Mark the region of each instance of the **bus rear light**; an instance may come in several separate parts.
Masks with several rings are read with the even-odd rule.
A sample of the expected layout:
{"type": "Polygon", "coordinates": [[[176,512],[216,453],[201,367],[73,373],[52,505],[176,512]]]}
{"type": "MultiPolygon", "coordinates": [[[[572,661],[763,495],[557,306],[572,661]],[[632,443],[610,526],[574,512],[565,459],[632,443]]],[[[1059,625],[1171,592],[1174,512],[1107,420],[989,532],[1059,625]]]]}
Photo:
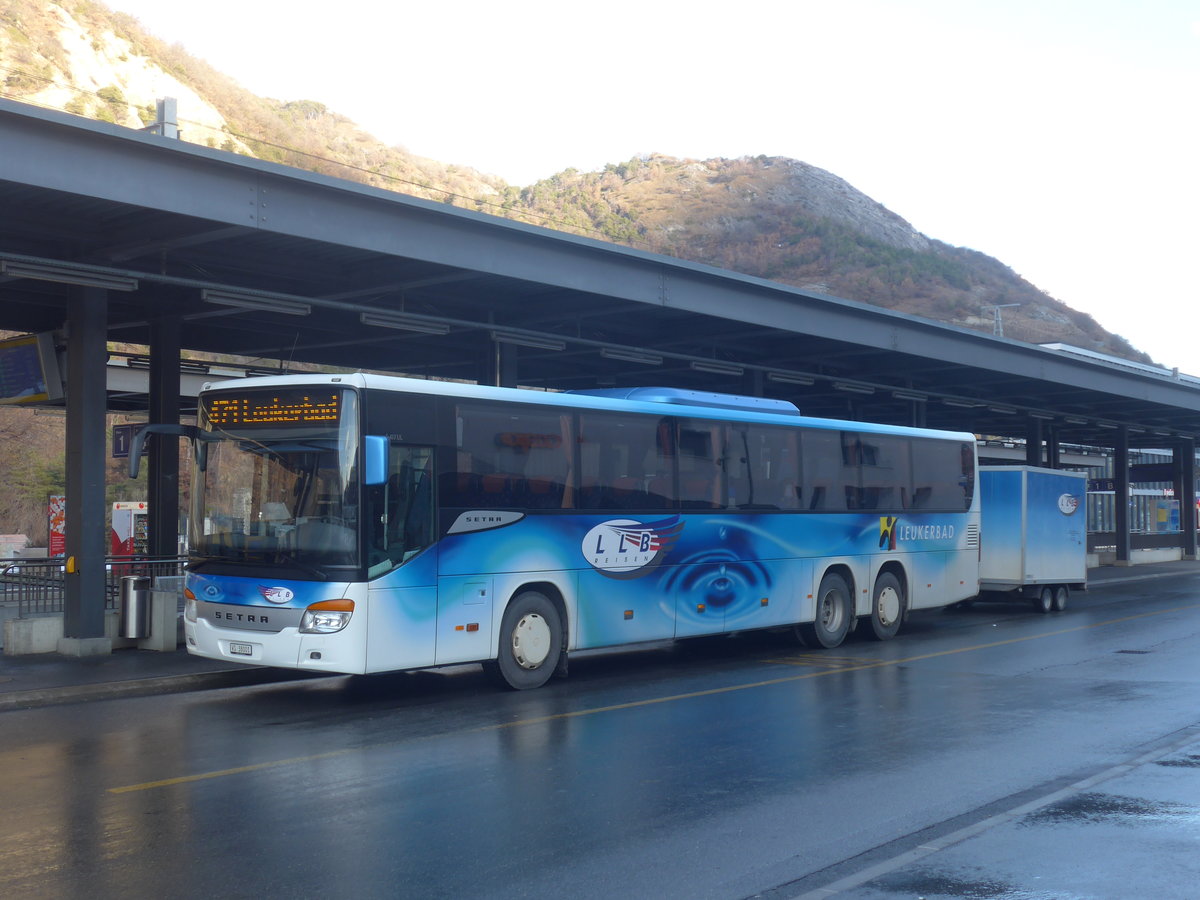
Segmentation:
{"type": "Polygon", "coordinates": [[[310,605],[304,612],[299,629],[300,633],[311,634],[327,634],[342,630],[350,621],[354,608],[354,601],[346,599],[320,601],[310,605]]]}

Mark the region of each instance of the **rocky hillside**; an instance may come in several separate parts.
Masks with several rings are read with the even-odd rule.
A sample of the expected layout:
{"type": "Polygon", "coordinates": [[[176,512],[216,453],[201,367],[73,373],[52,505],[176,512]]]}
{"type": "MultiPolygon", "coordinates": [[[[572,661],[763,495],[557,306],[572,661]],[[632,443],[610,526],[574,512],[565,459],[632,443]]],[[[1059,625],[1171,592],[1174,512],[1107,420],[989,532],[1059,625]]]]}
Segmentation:
{"type": "Polygon", "coordinates": [[[1104,331],[1093,318],[1049,297],[1000,262],[981,253],[948,245],[917,232],[909,223],[828,171],[791,159],[762,157],[736,159],[682,160],[658,155],[607,166],[602,173],[582,173],[570,170],[521,190],[509,214],[537,213],[531,220],[597,233],[616,241],[817,291],[989,332],[995,330],[995,306],[1002,306],[1004,336],[1036,343],[1058,341],[1149,362],[1123,339],[1104,331]]]}
{"type": "Polygon", "coordinates": [[[176,96],[184,139],[469,208],[583,234],[985,331],[995,329],[995,306],[1003,306],[1004,336],[1035,342],[1058,341],[1149,362],[1123,339],[1104,331],[1093,318],[1050,298],[994,258],[934,240],[833,174],[796,160],[764,157],[699,161],[653,156],[608,165],[600,172],[567,171],[527,187],[516,187],[466,167],[424,159],[380,143],[349,120],[313,100],[258,98],[198,59],[145,33],[135,20],[90,0],[0,0],[0,73],[3,96],[137,128],[154,119],[156,97],[176,96]]]}

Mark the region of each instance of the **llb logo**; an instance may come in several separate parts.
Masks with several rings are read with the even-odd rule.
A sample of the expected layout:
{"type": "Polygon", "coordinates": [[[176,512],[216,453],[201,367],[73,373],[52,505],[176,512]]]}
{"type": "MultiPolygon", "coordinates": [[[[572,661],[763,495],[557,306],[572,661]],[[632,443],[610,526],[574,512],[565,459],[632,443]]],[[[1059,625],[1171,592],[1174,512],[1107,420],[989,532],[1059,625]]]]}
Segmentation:
{"type": "Polygon", "coordinates": [[[603,575],[618,579],[631,579],[643,576],[660,564],[678,539],[684,524],[677,515],[670,518],[647,523],[629,519],[610,520],[597,525],[587,532],[582,541],[581,550],[588,563],[603,575]]]}
{"type": "Polygon", "coordinates": [[[1078,509],[1080,505],[1080,497],[1065,493],[1059,496],[1057,503],[1059,511],[1065,516],[1073,515],[1078,509]]]}

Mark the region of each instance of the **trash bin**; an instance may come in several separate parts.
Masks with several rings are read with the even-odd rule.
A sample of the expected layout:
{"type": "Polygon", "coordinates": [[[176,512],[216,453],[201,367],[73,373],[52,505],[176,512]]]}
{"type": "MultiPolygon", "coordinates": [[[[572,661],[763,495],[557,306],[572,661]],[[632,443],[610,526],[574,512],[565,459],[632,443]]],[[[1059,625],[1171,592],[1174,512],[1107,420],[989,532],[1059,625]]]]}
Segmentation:
{"type": "Polygon", "coordinates": [[[149,576],[122,576],[120,586],[119,625],[120,638],[140,639],[149,637],[150,628],[151,580],[149,576]]]}

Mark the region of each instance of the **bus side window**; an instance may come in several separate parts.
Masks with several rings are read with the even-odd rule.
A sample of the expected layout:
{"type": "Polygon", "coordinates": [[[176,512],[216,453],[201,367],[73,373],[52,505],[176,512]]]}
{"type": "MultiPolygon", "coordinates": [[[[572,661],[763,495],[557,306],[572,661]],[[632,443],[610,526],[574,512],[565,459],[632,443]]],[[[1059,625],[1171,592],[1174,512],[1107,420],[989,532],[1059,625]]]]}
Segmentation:
{"type": "Polygon", "coordinates": [[[645,510],[674,508],[670,437],[669,427],[663,434],[662,420],[643,415],[612,414],[588,411],[581,413],[579,429],[580,467],[580,508],[645,510]]]}
{"type": "Polygon", "coordinates": [[[723,483],[723,427],[715,423],[681,420],[679,424],[678,453],[680,502],[683,508],[719,508],[724,505],[725,489],[723,483]]]}
{"type": "Polygon", "coordinates": [[[820,429],[811,429],[804,432],[801,449],[805,492],[809,498],[806,508],[811,511],[844,511],[847,507],[847,488],[858,488],[857,466],[845,464],[839,432],[820,429]]]}

